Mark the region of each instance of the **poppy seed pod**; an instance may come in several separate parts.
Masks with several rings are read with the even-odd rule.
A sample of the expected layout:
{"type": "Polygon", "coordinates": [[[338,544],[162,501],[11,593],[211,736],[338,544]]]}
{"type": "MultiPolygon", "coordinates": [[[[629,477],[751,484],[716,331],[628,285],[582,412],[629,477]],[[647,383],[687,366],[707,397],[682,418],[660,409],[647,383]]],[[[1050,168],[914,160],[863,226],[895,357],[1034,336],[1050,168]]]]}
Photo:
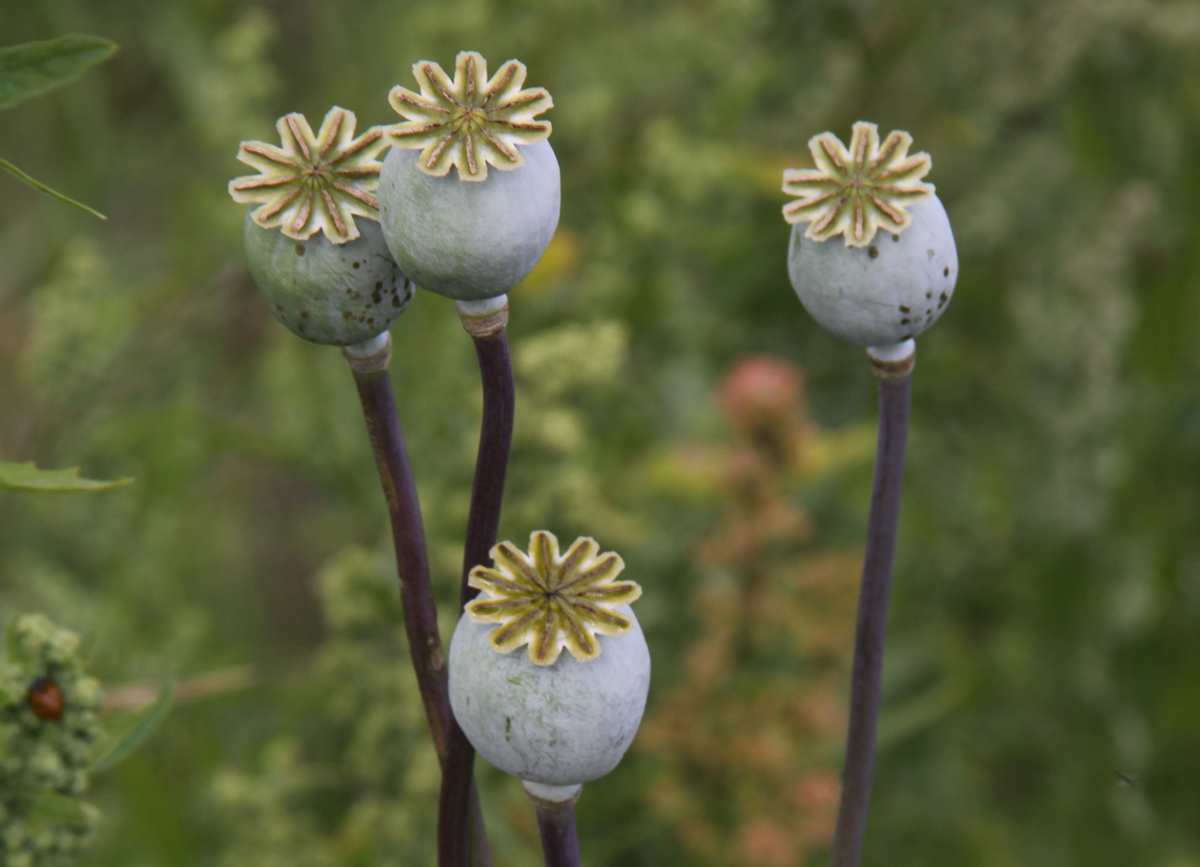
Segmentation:
{"type": "Polygon", "coordinates": [[[858,122],[848,149],[829,132],[815,137],[809,143],[817,169],[785,171],[784,191],[801,199],[784,206],[785,219],[794,224],[789,244],[788,265],[790,281],[805,308],[828,332],[863,347],[881,347],[903,342],[923,332],[938,319],[952,297],[958,273],[957,253],[949,220],[931,185],[920,181],[932,165],[927,154],[907,155],[912,137],[893,131],[881,145],[875,125],[858,122]]]}
{"type": "Polygon", "coordinates": [[[410,302],[414,288],[391,257],[378,222],[378,203],[374,194],[382,165],[376,157],[389,145],[381,128],[374,128],[355,138],[355,115],[336,106],[327,113],[317,134],[301,114],[288,114],[276,122],[282,145],[243,141],[237,157],[260,172],[256,175],[237,178],[229,184],[230,195],[239,203],[255,205],[247,214],[244,237],[249,267],[274,316],[298,336],[317,343],[347,346],[367,340],[385,331],[410,302]]]}
{"type": "Polygon", "coordinates": [[[476,567],[470,581],[485,594],[469,604],[452,637],[449,655],[450,699],[455,718],[478,753],[493,765],[529,783],[558,787],[579,785],[604,776],[616,766],[634,738],[644,710],[649,685],[650,657],[642,631],[628,604],[640,595],[638,584],[613,581],[624,565],[615,553],[601,554],[593,539],[579,539],[560,556],[556,538],[545,530],[532,535],[529,556],[506,542],[492,548],[495,568],[476,567]]]}
{"type": "Polygon", "coordinates": [[[474,301],[506,294],[525,278],[538,262],[557,228],[560,204],[559,166],[548,141],[525,148],[525,165],[509,172],[494,172],[481,184],[463,183],[452,175],[435,177],[418,170],[418,153],[393,147],[384,162],[380,189],[381,219],[392,256],[420,287],[457,300],[474,301]]]}
{"type": "Polygon", "coordinates": [[[937,196],[910,207],[912,222],[903,234],[879,233],[868,247],[847,247],[837,241],[819,242],[806,239],[800,226],[793,227],[788,251],[788,273],[793,286],[804,308],[827,330],[841,338],[864,347],[891,345],[919,335],[939,318],[953,294],[958,271],[957,254],[949,220],[937,196]]]}
{"type": "Polygon", "coordinates": [[[551,125],[534,117],[553,106],[549,94],[542,88],[523,89],[525,66],[510,60],[489,80],[486,61],[476,52],[459,53],[453,80],[435,63],[423,61],[413,66],[421,93],[396,86],[390,96],[391,105],[408,120],[388,130],[393,147],[384,162],[379,191],[380,217],[392,256],[419,286],[460,301],[478,301],[507,293],[533,269],[553,236],[559,217],[561,192],[558,162],[548,141],[551,125]]]}
{"type": "Polygon", "coordinates": [[[415,289],[389,254],[378,222],[362,219],[359,238],[336,245],[321,232],[302,242],[286,237],[277,229],[263,229],[248,216],[245,225],[245,246],[250,270],[274,317],[296,335],[316,343],[346,346],[364,341],[386,330],[408,305],[415,289]]]}

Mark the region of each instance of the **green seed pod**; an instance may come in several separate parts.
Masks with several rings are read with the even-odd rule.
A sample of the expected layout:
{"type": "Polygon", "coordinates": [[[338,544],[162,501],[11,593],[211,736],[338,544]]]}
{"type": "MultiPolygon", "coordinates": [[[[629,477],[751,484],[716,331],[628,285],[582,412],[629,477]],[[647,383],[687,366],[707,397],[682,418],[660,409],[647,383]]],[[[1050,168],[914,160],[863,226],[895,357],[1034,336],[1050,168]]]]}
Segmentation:
{"type": "Polygon", "coordinates": [[[359,220],[360,236],[343,244],[335,244],[320,232],[303,241],[289,238],[276,229],[263,229],[248,214],[245,225],[245,246],[251,273],[276,319],[298,336],[316,343],[347,346],[372,338],[388,328],[410,303],[415,289],[388,253],[380,225],[373,220],[359,220]]]}
{"type": "Polygon", "coordinates": [[[947,214],[936,196],[910,207],[912,222],[904,234],[879,233],[866,248],[846,246],[836,241],[818,242],[804,238],[801,226],[793,227],[788,254],[788,269],[791,282],[804,307],[824,328],[840,338],[864,347],[878,347],[901,342],[920,334],[938,320],[953,295],[958,269],[956,249],[947,214]]]}
{"type": "Polygon", "coordinates": [[[561,555],[557,539],[547,531],[532,533],[528,555],[506,541],[491,549],[495,567],[475,567],[469,581],[483,594],[468,604],[453,636],[449,653],[449,691],[454,716],[479,754],[495,766],[527,782],[557,787],[574,786],[602,777],[616,766],[633,740],[644,710],[650,678],[650,656],[641,630],[629,604],[640,596],[641,588],[635,582],[615,580],[625,565],[616,553],[602,553],[594,540],[582,537],[561,555]]]}
{"type": "Polygon", "coordinates": [[[808,143],[817,168],[785,171],[783,191],[800,199],[784,206],[784,218],[793,225],[788,254],[789,277],[804,307],[821,325],[836,336],[865,347],[888,347],[914,338],[938,319],[952,296],[958,272],[957,254],[949,219],[931,184],[920,181],[932,167],[928,154],[907,155],[912,139],[907,132],[893,131],[881,144],[876,125],[858,122],[848,148],[829,132],[814,136],[808,143]]]}
{"type": "Polygon", "coordinates": [[[387,131],[395,146],[385,160],[379,188],[380,217],[392,256],[419,286],[460,301],[478,301],[508,293],[534,268],[555,232],[561,205],[559,165],[548,142],[551,124],[533,118],[553,105],[544,88],[522,89],[526,68],[516,60],[509,61],[489,80],[485,60],[476,52],[459,53],[453,82],[438,64],[424,60],[413,67],[422,92],[416,93],[397,86],[390,95],[391,105],[408,120],[387,131]]]}
{"type": "Polygon", "coordinates": [[[463,183],[454,176],[434,177],[419,170],[417,152],[393,148],[385,160],[380,189],[381,219],[392,256],[420,287],[457,300],[474,301],[495,297],[511,291],[536,266],[555,231],[559,217],[560,185],[558,164],[548,141],[525,148],[525,165],[510,172],[495,172],[482,184],[463,183]]]}
{"type": "Polygon", "coordinates": [[[243,141],[237,157],[260,173],[235,179],[228,187],[235,201],[256,206],[247,213],[244,237],[250,270],[276,318],[298,336],[316,343],[348,346],[382,334],[404,309],[413,295],[413,287],[390,256],[379,225],[377,200],[374,194],[382,164],[376,158],[388,145],[383,128],[374,128],[355,138],[355,114],[335,106],[328,112],[317,134],[301,114],[288,114],[276,122],[282,145],[243,141]]]}

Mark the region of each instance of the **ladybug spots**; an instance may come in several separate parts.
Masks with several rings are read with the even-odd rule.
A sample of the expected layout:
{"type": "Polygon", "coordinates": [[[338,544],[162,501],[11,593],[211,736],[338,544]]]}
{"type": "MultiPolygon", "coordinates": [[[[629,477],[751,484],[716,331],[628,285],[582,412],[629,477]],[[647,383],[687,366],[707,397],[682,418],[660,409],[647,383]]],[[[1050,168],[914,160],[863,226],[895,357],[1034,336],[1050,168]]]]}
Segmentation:
{"type": "Polygon", "coordinates": [[[36,716],[42,720],[57,721],[61,719],[64,713],[66,704],[65,697],[60,687],[52,680],[45,678],[39,678],[30,685],[26,696],[29,707],[36,716]]]}

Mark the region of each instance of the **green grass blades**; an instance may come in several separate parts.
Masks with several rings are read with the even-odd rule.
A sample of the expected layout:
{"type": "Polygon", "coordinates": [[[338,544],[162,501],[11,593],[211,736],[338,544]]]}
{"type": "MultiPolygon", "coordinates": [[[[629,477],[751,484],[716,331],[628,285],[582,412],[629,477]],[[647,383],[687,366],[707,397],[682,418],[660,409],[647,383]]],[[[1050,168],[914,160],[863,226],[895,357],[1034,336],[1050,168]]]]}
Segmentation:
{"type": "Polygon", "coordinates": [[[133,478],[125,478],[109,481],[93,480],[80,477],[78,468],[67,468],[55,470],[41,470],[32,462],[19,463],[7,462],[0,462],[0,489],[16,491],[37,492],[73,492],[105,490],[123,486],[133,482],[133,478]]]}

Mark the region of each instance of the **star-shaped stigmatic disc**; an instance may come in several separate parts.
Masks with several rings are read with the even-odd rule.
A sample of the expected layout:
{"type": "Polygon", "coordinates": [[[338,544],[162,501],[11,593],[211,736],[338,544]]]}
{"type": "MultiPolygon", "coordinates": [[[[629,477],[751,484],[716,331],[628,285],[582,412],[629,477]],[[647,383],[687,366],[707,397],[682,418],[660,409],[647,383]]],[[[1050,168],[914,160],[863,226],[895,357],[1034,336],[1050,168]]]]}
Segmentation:
{"type": "Polygon", "coordinates": [[[782,207],[785,220],[790,223],[810,222],[804,237],[820,242],[844,233],[846,247],[868,246],[879,229],[898,234],[911,224],[912,218],[905,207],[932,197],[935,186],[920,181],[931,169],[931,158],[924,152],[908,157],[908,150],[912,143],[911,135],[903,131],[892,131],[881,145],[877,125],[865,122],[854,123],[849,149],[829,131],[815,136],[808,143],[817,169],[786,169],[783,175],[783,192],[801,198],[782,207]]]}
{"type": "Polygon", "coordinates": [[[602,650],[597,635],[619,636],[629,632],[634,622],[613,609],[636,601],[643,591],[636,582],[614,580],[624,569],[623,559],[613,551],[601,554],[598,544],[589,537],[579,538],[561,555],[557,538],[548,531],[532,532],[528,555],[509,542],[502,542],[491,548],[494,568],[478,566],[471,570],[468,583],[485,594],[467,604],[466,612],[474,622],[501,624],[489,636],[489,642],[497,652],[506,653],[528,643],[527,658],[536,665],[553,665],[564,648],[580,663],[597,658],[602,650]]]}
{"type": "Polygon", "coordinates": [[[503,171],[524,166],[525,160],[518,147],[546,140],[551,132],[551,122],[534,120],[535,116],[553,107],[552,96],[543,88],[523,88],[527,68],[517,60],[508,60],[489,81],[486,60],[477,52],[459,52],[453,82],[436,62],[422,61],[412,67],[421,90],[419,94],[397,85],[389,94],[390,103],[407,121],[392,127],[388,133],[397,147],[422,150],[417,164],[427,175],[446,176],[453,164],[461,181],[486,181],[489,164],[503,171]]]}
{"type": "Polygon", "coordinates": [[[375,194],[382,164],[377,157],[389,146],[383,127],[374,127],[355,139],[356,118],[353,112],[335,106],[327,113],[316,136],[303,114],[291,113],[276,121],[283,147],[255,141],[241,143],[237,159],[260,171],[259,175],[239,177],[229,183],[229,192],[237,203],[262,205],[251,213],[253,221],[264,228],[279,228],[286,237],[305,241],[320,230],[335,244],[342,244],[360,237],[354,216],[379,220],[378,203],[375,194]]]}

